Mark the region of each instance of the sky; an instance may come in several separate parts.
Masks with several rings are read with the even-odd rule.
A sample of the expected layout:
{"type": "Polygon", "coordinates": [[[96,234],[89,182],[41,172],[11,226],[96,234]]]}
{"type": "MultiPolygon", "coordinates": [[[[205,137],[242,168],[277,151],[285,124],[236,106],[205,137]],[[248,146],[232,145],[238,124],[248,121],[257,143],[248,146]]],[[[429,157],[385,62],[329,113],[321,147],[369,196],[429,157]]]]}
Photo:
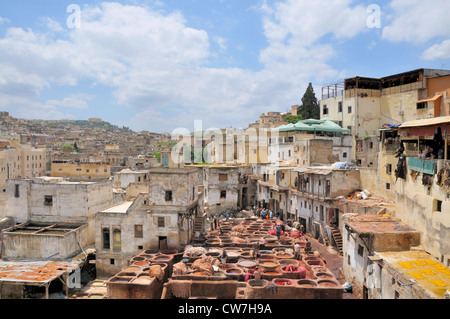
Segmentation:
{"type": "Polygon", "coordinates": [[[291,106],[301,104],[301,99],[309,83],[313,84],[317,99],[321,99],[321,89],[324,85],[355,76],[378,78],[422,68],[450,69],[450,0],[372,0],[368,1],[334,0],[129,0],[116,1],[16,0],[0,2],[0,111],[8,111],[12,117],[28,119],[62,119],[85,120],[92,117],[98,117],[113,124],[141,131],[173,133],[182,129],[192,131],[196,122],[201,124],[201,129],[220,128],[246,128],[265,112],[288,112],[291,106]]]}

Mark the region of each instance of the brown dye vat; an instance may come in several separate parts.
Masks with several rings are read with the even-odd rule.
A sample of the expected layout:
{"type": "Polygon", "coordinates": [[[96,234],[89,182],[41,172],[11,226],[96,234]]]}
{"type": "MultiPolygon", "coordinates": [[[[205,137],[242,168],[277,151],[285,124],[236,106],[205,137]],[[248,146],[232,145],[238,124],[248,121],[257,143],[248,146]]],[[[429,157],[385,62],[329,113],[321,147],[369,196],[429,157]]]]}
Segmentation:
{"type": "Polygon", "coordinates": [[[282,253],[278,253],[277,252],[276,257],[284,259],[292,259],[294,256],[292,254],[282,253]]]}
{"type": "Polygon", "coordinates": [[[236,268],[231,268],[226,270],[226,274],[233,275],[239,275],[243,274],[243,273],[242,269],[236,268]]]}
{"type": "Polygon", "coordinates": [[[147,274],[142,274],[137,277],[137,278],[133,280],[133,283],[146,284],[150,284],[152,280],[152,278],[147,274]]]}
{"type": "Polygon", "coordinates": [[[218,257],[221,255],[220,252],[207,252],[205,255],[207,256],[218,257]]]}
{"type": "Polygon", "coordinates": [[[328,272],[328,269],[326,267],[316,266],[315,268],[314,266],[312,270],[315,272],[328,272]]]}
{"type": "Polygon", "coordinates": [[[159,262],[167,262],[171,260],[172,258],[172,256],[162,255],[156,257],[152,260],[159,262]]]}
{"type": "Polygon", "coordinates": [[[157,255],[153,254],[151,254],[143,253],[138,256],[143,257],[149,259],[153,258],[157,255]]]}
{"type": "Polygon", "coordinates": [[[317,287],[317,283],[314,281],[306,279],[302,279],[297,281],[297,285],[303,288],[313,288],[317,287]]]}
{"type": "Polygon", "coordinates": [[[326,279],[332,279],[333,277],[334,276],[328,273],[320,272],[321,273],[316,273],[316,275],[317,279],[321,279],[319,280],[326,279]]]}
{"type": "Polygon", "coordinates": [[[267,271],[274,271],[279,265],[279,263],[278,262],[268,261],[263,261],[259,263],[260,266],[267,271]]]}
{"type": "Polygon", "coordinates": [[[317,281],[318,287],[331,288],[338,287],[339,285],[338,283],[332,280],[319,280],[317,281]]]}
{"type": "Polygon", "coordinates": [[[252,279],[247,282],[249,286],[253,287],[254,288],[263,288],[267,286],[268,282],[269,281],[265,280],[252,279]]]}
{"type": "Polygon", "coordinates": [[[240,254],[240,257],[245,258],[252,258],[252,254],[251,256],[250,252],[244,252],[240,254]]]}
{"type": "Polygon", "coordinates": [[[124,267],[126,268],[122,269],[122,272],[126,273],[139,272],[142,270],[140,267],[132,266],[128,266],[130,267],[124,267]]]}
{"type": "Polygon", "coordinates": [[[134,257],[130,260],[135,261],[144,261],[147,259],[144,257],[137,256],[135,257],[134,257]]]}
{"type": "Polygon", "coordinates": [[[285,266],[287,266],[291,264],[294,266],[298,267],[299,265],[299,261],[294,259],[281,259],[280,261],[279,259],[279,264],[285,266]]]}
{"type": "Polygon", "coordinates": [[[117,283],[128,283],[130,282],[132,278],[126,278],[117,276],[112,278],[111,277],[110,282],[117,283]]]}

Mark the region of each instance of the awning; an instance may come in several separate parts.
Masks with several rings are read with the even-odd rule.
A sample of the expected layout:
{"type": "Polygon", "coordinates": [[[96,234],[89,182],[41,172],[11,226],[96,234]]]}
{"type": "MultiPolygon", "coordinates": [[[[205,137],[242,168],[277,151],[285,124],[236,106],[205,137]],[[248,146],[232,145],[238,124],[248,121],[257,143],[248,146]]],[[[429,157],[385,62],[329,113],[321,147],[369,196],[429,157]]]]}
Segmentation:
{"type": "Polygon", "coordinates": [[[438,117],[427,119],[410,121],[406,122],[400,126],[400,129],[413,127],[430,126],[435,125],[450,124],[450,116],[447,116],[443,117],[438,117]]]}
{"type": "Polygon", "coordinates": [[[443,94],[441,93],[442,94],[437,94],[432,97],[427,98],[419,101],[417,101],[417,105],[419,103],[432,102],[436,101],[438,98],[442,97],[443,94]]]}

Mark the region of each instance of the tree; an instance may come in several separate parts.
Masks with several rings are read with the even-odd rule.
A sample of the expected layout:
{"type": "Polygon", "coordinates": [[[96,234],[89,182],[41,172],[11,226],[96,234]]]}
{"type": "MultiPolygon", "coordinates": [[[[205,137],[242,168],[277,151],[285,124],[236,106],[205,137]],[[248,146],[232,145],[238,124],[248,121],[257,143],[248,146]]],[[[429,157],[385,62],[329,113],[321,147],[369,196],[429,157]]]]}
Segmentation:
{"type": "Polygon", "coordinates": [[[76,150],[75,149],[73,145],[67,144],[65,145],[64,145],[60,148],[64,151],[72,152],[76,150]]]}
{"type": "Polygon", "coordinates": [[[295,124],[302,120],[303,120],[303,119],[302,115],[296,115],[298,116],[290,115],[286,115],[283,119],[283,120],[293,124],[295,124]]]}
{"type": "Polygon", "coordinates": [[[75,151],[78,152],[79,152],[79,150],[76,141],[73,146],[75,151]]]}
{"type": "Polygon", "coordinates": [[[315,95],[313,87],[311,83],[309,83],[308,87],[305,92],[302,99],[302,104],[300,107],[299,112],[303,119],[320,119],[320,109],[319,104],[315,95]]]}

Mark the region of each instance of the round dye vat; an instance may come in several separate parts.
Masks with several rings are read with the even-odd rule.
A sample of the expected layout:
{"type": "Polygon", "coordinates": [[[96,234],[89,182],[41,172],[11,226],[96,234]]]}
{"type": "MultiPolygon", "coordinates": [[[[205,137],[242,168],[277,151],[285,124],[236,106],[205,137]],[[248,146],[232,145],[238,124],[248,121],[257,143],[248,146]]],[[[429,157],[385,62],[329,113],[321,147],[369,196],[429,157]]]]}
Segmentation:
{"type": "Polygon", "coordinates": [[[302,279],[297,281],[297,285],[304,288],[313,288],[317,287],[317,283],[315,281],[304,279],[302,279]]]}
{"type": "Polygon", "coordinates": [[[244,272],[240,269],[236,268],[229,268],[231,269],[227,269],[226,272],[227,274],[232,275],[240,275],[244,272]]]}
{"type": "Polygon", "coordinates": [[[133,265],[142,266],[149,266],[150,264],[150,262],[146,261],[136,261],[138,262],[133,262],[133,265]]]}
{"type": "Polygon", "coordinates": [[[252,279],[247,282],[249,286],[253,287],[254,288],[263,288],[267,286],[268,282],[268,281],[263,279],[263,280],[252,279]]]}
{"type": "Polygon", "coordinates": [[[170,261],[171,257],[170,259],[170,256],[166,256],[162,255],[164,256],[159,256],[153,259],[156,261],[160,261],[158,262],[165,261],[170,261]]]}
{"type": "Polygon", "coordinates": [[[276,276],[280,275],[280,273],[275,271],[266,271],[263,273],[269,276],[276,276]]]}
{"type": "Polygon", "coordinates": [[[322,273],[317,273],[316,275],[317,279],[329,279],[333,278],[333,275],[329,274],[330,273],[326,273],[320,272],[322,273]]]}
{"type": "Polygon", "coordinates": [[[293,264],[292,265],[297,267],[298,265],[299,267],[299,261],[294,259],[280,259],[279,262],[279,264],[285,266],[289,265],[293,264]]]}
{"type": "Polygon", "coordinates": [[[256,266],[257,264],[257,262],[249,260],[242,260],[238,262],[238,265],[245,268],[251,268],[256,266]]]}
{"type": "Polygon", "coordinates": [[[340,285],[336,282],[331,280],[319,280],[317,283],[319,287],[332,288],[337,287],[340,285]]]}
{"type": "Polygon", "coordinates": [[[129,266],[131,267],[125,267],[123,270],[123,272],[140,272],[141,270],[141,268],[139,267],[133,266],[129,266]]]}
{"type": "Polygon", "coordinates": [[[283,272],[285,272],[289,273],[298,271],[298,267],[291,265],[293,266],[286,265],[288,266],[284,266],[281,268],[283,272]]]}
{"type": "Polygon", "coordinates": [[[290,280],[286,279],[274,279],[273,282],[279,286],[292,286],[293,284],[294,283],[290,280]]]}

